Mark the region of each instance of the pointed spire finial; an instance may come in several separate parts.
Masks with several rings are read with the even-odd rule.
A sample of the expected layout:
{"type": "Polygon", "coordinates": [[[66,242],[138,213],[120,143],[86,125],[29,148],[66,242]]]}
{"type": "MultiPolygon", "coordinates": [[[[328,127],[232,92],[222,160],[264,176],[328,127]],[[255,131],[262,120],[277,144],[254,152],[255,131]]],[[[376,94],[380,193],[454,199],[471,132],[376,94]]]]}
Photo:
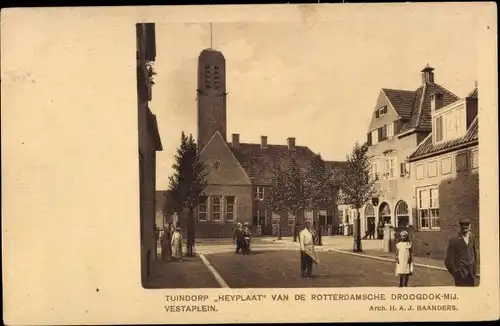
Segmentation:
{"type": "Polygon", "coordinates": [[[212,22],[208,23],[210,24],[210,48],[212,48],[212,41],[213,43],[212,36],[212,22]]]}

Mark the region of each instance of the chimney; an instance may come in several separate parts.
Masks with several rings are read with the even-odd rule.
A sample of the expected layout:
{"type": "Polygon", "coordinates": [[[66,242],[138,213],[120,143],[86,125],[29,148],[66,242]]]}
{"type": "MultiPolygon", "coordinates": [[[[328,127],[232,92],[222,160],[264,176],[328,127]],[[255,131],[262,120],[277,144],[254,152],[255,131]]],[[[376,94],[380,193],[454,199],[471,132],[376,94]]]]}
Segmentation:
{"type": "Polygon", "coordinates": [[[267,136],[261,136],[261,148],[265,149],[266,147],[267,149],[267,136]]]}
{"type": "Polygon", "coordinates": [[[239,138],[239,134],[232,134],[232,148],[239,148],[240,143],[239,138]]]}
{"type": "Polygon", "coordinates": [[[434,82],[434,72],[433,74],[434,69],[427,64],[425,68],[421,71],[422,73],[422,84],[433,84],[434,82]]]}
{"type": "Polygon", "coordinates": [[[431,105],[431,112],[434,112],[442,108],[443,104],[443,95],[440,93],[433,93],[430,95],[431,105]]]}
{"type": "Polygon", "coordinates": [[[290,136],[287,140],[288,145],[288,149],[291,150],[295,149],[295,138],[291,137],[290,136]]]}

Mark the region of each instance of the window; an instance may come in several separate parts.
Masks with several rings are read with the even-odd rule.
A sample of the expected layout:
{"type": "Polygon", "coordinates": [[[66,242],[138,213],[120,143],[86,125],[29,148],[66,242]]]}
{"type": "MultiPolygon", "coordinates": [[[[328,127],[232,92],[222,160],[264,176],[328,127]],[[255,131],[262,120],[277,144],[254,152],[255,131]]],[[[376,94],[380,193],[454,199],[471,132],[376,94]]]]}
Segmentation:
{"type": "Polygon", "coordinates": [[[399,201],[396,206],[396,226],[399,227],[408,227],[409,225],[409,210],[408,206],[405,201],[399,201]]]}
{"type": "Polygon", "coordinates": [[[395,171],[396,163],[396,158],[394,157],[395,158],[390,158],[386,160],[386,176],[388,179],[392,179],[395,178],[396,174],[396,169],[395,171]]]}
{"type": "Polygon", "coordinates": [[[214,87],[217,89],[221,88],[220,87],[220,77],[219,68],[216,64],[216,66],[214,66],[214,87]]]}
{"type": "Polygon", "coordinates": [[[441,174],[444,175],[449,174],[452,172],[451,159],[450,157],[446,157],[448,158],[443,158],[441,161],[441,174]]]}
{"type": "Polygon", "coordinates": [[[418,214],[420,226],[423,229],[439,229],[439,202],[438,187],[433,187],[431,188],[418,190],[418,214]]]}
{"type": "Polygon", "coordinates": [[[437,175],[437,161],[432,161],[428,163],[428,177],[436,177],[437,175]]]}
{"type": "Polygon", "coordinates": [[[289,211],[288,216],[288,224],[289,226],[293,226],[295,223],[295,216],[291,213],[289,211]]]}
{"type": "Polygon", "coordinates": [[[384,125],[381,129],[380,133],[381,137],[380,136],[380,141],[384,140],[388,138],[387,135],[387,125],[384,125]]]}
{"type": "Polygon", "coordinates": [[[405,162],[401,162],[403,163],[400,163],[400,176],[403,177],[408,176],[409,174],[410,168],[409,163],[405,162]]]}
{"type": "Polygon", "coordinates": [[[209,89],[212,85],[211,84],[212,75],[211,74],[211,68],[209,64],[205,65],[205,87],[209,89]]]}
{"type": "Polygon", "coordinates": [[[443,115],[438,116],[434,119],[435,129],[435,142],[448,141],[464,136],[466,132],[465,115],[465,108],[463,105],[459,107],[448,112],[443,115]]]}
{"type": "Polygon", "coordinates": [[[473,169],[478,168],[478,150],[474,150],[472,151],[471,160],[471,166],[473,169]]]}
{"type": "Polygon", "coordinates": [[[377,144],[379,141],[378,133],[378,129],[374,130],[371,133],[372,137],[371,135],[372,143],[373,145],[377,144]]]}
{"type": "Polygon", "coordinates": [[[338,211],[339,215],[339,223],[341,226],[344,222],[344,211],[343,209],[339,209],[338,211]]]}
{"type": "Polygon", "coordinates": [[[212,221],[220,221],[221,219],[221,197],[219,196],[215,196],[217,197],[211,197],[212,203],[212,212],[211,210],[212,216],[212,221]]]}
{"type": "Polygon", "coordinates": [[[388,124],[387,127],[387,133],[386,137],[389,138],[393,137],[394,135],[394,124],[388,124]]]}
{"type": "Polygon", "coordinates": [[[205,196],[200,196],[198,206],[198,220],[201,221],[206,221],[207,219],[207,197],[205,196]]]}
{"type": "Polygon", "coordinates": [[[305,221],[309,221],[311,224],[313,220],[313,211],[311,210],[307,210],[305,211],[304,212],[304,217],[305,221]]]}
{"type": "Polygon", "coordinates": [[[424,165],[422,164],[420,164],[416,166],[416,176],[417,180],[420,180],[424,178],[424,171],[425,173],[424,165]]]}
{"type": "Polygon", "coordinates": [[[258,186],[254,189],[256,189],[255,194],[255,199],[258,200],[263,200],[264,198],[264,187],[260,186],[258,186]]]}
{"type": "Polygon", "coordinates": [[[234,221],[235,209],[235,197],[233,196],[230,196],[226,197],[226,207],[225,211],[226,215],[225,221],[230,222],[234,221]]]}
{"type": "Polygon", "coordinates": [[[456,170],[458,171],[462,171],[467,170],[468,166],[467,165],[467,153],[461,153],[456,156],[456,170]]]}
{"type": "Polygon", "coordinates": [[[442,116],[438,116],[435,120],[435,142],[441,142],[443,139],[443,118],[442,116]]]}
{"type": "Polygon", "coordinates": [[[387,112],[387,106],[384,106],[379,109],[378,110],[376,113],[376,117],[378,118],[386,114],[387,112]]]}
{"type": "Polygon", "coordinates": [[[371,176],[372,180],[377,181],[379,180],[378,163],[372,163],[371,170],[371,176]]]}

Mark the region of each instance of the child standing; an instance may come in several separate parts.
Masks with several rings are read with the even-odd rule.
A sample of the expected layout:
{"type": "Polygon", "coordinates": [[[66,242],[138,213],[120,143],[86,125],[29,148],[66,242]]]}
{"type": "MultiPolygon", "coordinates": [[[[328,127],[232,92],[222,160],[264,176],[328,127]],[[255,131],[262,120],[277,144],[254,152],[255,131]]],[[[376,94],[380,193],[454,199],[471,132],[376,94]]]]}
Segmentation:
{"type": "Polygon", "coordinates": [[[396,273],[400,278],[400,283],[399,287],[407,287],[408,285],[409,276],[413,274],[412,254],[411,243],[409,240],[408,232],[403,230],[400,234],[400,241],[396,245],[396,273]]]}

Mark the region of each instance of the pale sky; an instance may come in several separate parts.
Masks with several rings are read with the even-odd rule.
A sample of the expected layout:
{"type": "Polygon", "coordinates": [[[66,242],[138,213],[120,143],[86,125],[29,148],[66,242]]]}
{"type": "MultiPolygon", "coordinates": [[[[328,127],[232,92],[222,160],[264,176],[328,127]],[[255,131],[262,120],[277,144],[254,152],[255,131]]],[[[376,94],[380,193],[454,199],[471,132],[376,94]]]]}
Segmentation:
{"type": "MultiPolygon", "coordinates": [[[[410,15],[396,24],[380,17],[361,21],[338,20],[334,22],[309,23],[213,23],[213,47],[223,53],[226,59],[227,89],[227,134],[229,141],[232,133],[239,133],[241,142],[260,143],[260,135],[267,135],[269,144],[286,144],[287,137],[296,137],[296,145],[305,145],[318,152],[327,160],[344,160],[356,141],[364,141],[370,117],[381,88],[416,90],[421,84],[420,70],[428,63],[435,68],[435,81],[463,98],[472,89],[477,78],[477,65],[476,22],[463,17],[443,19],[439,16],[416,17],[410,15]]],[[[157,189],[166,189],[176,148],[179,144],[182,129],[196,138],[197,108],[195,99],[197,59],[200,51],[210,45],[209,24],[159,23],[156,27],[157,56],[155,65],[157,73],[150,107],[157,116],[164,151],[157,154],[157,189]]]]}

